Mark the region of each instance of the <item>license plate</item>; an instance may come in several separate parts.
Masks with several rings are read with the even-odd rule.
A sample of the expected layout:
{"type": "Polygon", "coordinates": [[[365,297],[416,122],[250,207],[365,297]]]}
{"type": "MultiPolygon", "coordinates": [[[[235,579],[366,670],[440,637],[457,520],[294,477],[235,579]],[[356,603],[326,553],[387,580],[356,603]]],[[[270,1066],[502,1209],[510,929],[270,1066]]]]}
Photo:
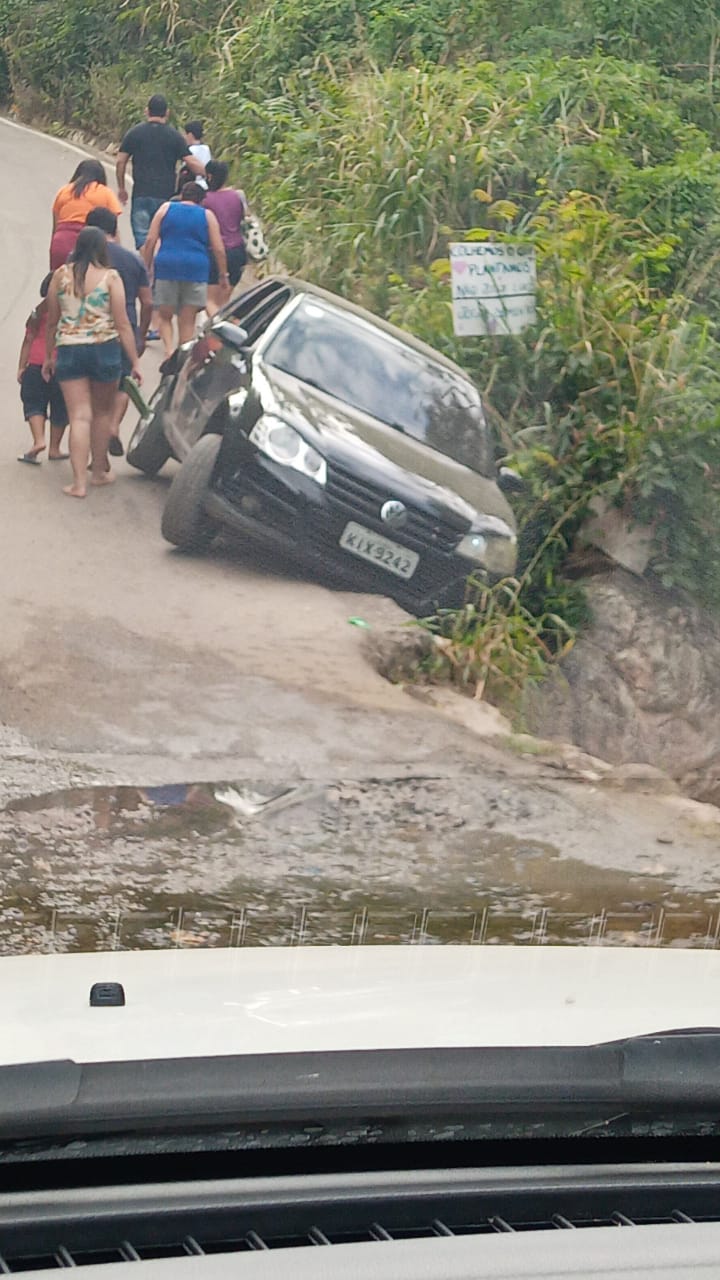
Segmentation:
{"type": "Polygon", "coordinates": [[[404,579],[411,579],[419,562],[418,554],[353,522],[348,522],[340,538],[340,544],[343,549],[378,566],[395,575],[404,579]]]}

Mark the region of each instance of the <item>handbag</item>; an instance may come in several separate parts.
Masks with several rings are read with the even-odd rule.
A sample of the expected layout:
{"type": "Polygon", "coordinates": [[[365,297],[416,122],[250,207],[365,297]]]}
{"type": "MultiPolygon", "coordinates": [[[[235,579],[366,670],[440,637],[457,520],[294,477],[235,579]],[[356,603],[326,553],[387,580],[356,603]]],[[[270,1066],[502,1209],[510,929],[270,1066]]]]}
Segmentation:
{"type": "Polygon", "coordinates": [[[242,229],[247,257],[253,261],[258,262],[264,261],[268,256],[269,251],[259,219],[254,214],[248,214],[242,223],[242,229]]]}

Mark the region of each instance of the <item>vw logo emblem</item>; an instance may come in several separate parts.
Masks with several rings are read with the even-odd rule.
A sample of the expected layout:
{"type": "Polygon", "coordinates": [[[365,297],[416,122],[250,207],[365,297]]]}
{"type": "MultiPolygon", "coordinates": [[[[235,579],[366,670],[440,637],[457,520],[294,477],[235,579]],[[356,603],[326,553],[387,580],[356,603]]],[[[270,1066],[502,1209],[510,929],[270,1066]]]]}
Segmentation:
{"type": "Polygon", "coordinates": [[[405,524],[407,520],[407,510],[403,503],[397,500],[388,500],[381,506],[380,515],[381,520],[389,525],[393,528],[402,528],[405,524]]]}

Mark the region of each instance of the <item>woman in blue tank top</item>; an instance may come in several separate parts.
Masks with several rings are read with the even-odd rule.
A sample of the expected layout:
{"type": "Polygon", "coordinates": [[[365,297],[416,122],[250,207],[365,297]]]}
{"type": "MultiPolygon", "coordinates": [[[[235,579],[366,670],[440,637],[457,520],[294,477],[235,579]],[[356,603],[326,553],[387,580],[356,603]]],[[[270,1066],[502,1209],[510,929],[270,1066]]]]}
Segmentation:
{"type": "Polygon", "coordinates": [[[180,201],[167,202],[159,208],[152,221],[148,235],[141,252],[154,279],[153,299],[159,313],[159,326],[167,357],[175,348],[172,319],[177,314],[179,345],[193,339],[196,314],[205,306],[210,268],[210,254],[214,256],[221,285],[229,296],[229,283],[224,245],[215,215],[201,205],[205,192],[196,182],[189,182],[183,187],[180,201]]]}

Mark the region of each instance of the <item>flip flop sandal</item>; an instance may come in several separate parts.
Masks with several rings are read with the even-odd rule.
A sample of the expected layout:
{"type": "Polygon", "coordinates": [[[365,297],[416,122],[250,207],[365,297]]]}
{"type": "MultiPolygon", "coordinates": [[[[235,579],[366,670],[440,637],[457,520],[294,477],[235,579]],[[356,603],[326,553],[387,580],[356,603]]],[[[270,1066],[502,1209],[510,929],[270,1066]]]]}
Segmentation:
{"type": "Polygon", "coordinates": [[[50,461],[60,461],[69,460],[69,453],[60,453],[62,454],[49,456],[48,459],[50,461]]]}
{"type": "Polygon", "coordinates": [[[18,456],[17,461],[23,463],[30,465],[40,466],[41,463],[39,458],[31,453],[26,453],[26,454],[18,456]]]}

